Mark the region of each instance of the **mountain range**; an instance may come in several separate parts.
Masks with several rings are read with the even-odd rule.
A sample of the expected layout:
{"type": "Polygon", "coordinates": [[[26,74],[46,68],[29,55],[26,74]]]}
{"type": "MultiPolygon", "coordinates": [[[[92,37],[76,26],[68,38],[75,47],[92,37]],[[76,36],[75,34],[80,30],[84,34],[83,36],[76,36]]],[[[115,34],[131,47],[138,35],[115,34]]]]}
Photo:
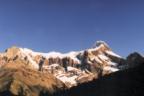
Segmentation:
{"type": "MultiPolygon", "coordinates": [[[[90,48],[85,50],[79,51],[74,51],[67,53],[63,54],[59,52],[50,52],[48,53],[36,52],[27,48],[23,48],[14,46],[5,50],[6,51],[0,54],[0,96],[56,96],[79,96],[81,95],[86,96],[90,95],[91,96],[96,96],[97,93],[100,96],[118,96],[114,91],[114,95],[110,94],[104,94],[105,90],[110,90],[106,87],[112,85],[112,89],[118,86],[113,86],[115,83],[111,84],[111,80],[119,84],[118,78],[122,79],[130,73],[125,70],[132,70],[140,66],[144,63],[144,57],[138,53],[135,52],[130,54],[126,59],[113,52],[109,45],[102,41],[98,41],[90,48]],[[121,73],[120,77],[116,75],[121,73]],[[114,76],[114,81],[112,77],[112,76],[114,76]],[[101,89],[104,88],[104,91],[101,89]]],[[[129,79],[126,79],[127,83],[129,79]]],[[[133,75],[133,70],[132,72],[133,75]]]]}

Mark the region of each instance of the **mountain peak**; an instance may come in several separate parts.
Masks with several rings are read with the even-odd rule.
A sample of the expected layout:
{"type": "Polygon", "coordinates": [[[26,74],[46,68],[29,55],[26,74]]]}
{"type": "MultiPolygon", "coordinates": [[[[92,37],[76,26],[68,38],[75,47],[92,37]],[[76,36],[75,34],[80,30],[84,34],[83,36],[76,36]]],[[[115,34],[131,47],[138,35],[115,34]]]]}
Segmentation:
{"type": "Polygon", "coordinates": [[[10,50],[19,50],[19,47],[15,46],[13,46],[11,47],[6,49],[5,52],[8,52],[10,50]]]}
{"type": "Polygon", "coordinates": [[[104,41],[100,40],[98,41],[96,41],[93,46],[92,48],[96,48],[102,46],[108,48],[106,49],[110,49],[109,45],[104,41]]]}

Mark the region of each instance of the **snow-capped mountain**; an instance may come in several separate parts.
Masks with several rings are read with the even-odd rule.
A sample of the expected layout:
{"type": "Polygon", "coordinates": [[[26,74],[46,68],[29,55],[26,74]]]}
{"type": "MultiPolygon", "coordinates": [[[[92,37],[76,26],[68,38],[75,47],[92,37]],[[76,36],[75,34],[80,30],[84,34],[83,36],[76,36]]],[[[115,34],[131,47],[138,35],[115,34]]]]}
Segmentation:
{"type": "Polygon", "coordinates": [[[74,51],[67,53],[63,54],[59,52],[50,52],[48,53],[36,52],[27,48],[13,47],[7,49],[4,53],[0,53],[0,96],[76,96],[83,95],[87,96],[95,94],[104,94],[104,96],[108,94],[116,95],[113,92],[117,94],[126,93],[132,93],[134,88],[139,93],[143,87],[141,89],[137,88],[138,85],[142,87],[142,82],[138,84],[137,80],[141,79],[143,75],[143,71],[144,57],[136,52],[130,54],[127,58],[123,58],[112,51],[112,49],[103,41],[98,41],[90,48],[85,50],[79,51],[74,51]],[[130,88],[132,92],[128,92],[130,88]],[[125,91],[121,91],[122,88],[125,91]],[[132,88],[133,83],[135,83],[132,88]],[[122,85],[124,87],[119,87],[122,85]]]}
{"type": "Polygon", "coordinates": [[[9,48],[4,52],[6,53],[1,53],[0,58],[3,60],[0,60],[1,67],[2,66],[3,66],[8,62],[13,61],[18,59],[23,60],[27,65],[25,66],[28,66],[36,70],[39,70],[40,66],[40,61],[42,61],[43,62],[42,67],[42,71],[46,73],[47,72],[51,73],[51,74],[64,83],[69,87],[75,86],[81,83],[87,82],[97,78],[101,76],[115,72],[119,70],[118,66],[120,65],[123,58],[112,51],[110,47],[103,41],[97,41],[92,48],[86,49],[87,50],[77,51],[78,52],[73,51],[68,53],[63,54],[59,52],[52,52],[46,53],[36,52],[32,50],[25,48],[13,47],[9,48]]]}

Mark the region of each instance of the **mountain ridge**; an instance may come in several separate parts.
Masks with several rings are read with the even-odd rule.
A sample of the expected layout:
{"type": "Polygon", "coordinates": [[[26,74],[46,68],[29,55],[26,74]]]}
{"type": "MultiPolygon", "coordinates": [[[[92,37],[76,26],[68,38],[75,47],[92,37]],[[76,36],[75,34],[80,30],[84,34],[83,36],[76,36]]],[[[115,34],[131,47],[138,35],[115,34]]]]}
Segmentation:
{"type": "MultiPolygon", "coordinates": [[[[12,89],[6,85],[0,86],[0,88],[3,88],[3,86],[6,86],[6,90],[12,94],[16,94],[16,96],[29,96],[30,93],[31,94],[30,96],[35,93],[35,88],[35,86],[31,86],[32,82],[30,83],[26,82],[27,80],[22,81],[19,79],[22,73],[23,74],[30,74],[28,73],[30,72],[32,78],[30,78],[24,77],[30,80],[30,81],[37,82],[37,80],[32,79],[36,77],[32,77],[34,76],[38,76],[37,77],[41,74],[43,74],[44,76],[41,75],[38,81],[43,82],[48,80],[49,79],[44,79],[44,77],[50,77],[52,81],[55,85],[50,85],[53,83],[41,83],[40,85],[34,84],[37,86],[36,88],[40,89],[36,95],[37,96],[45,96],[45,95],[49,93],[52,95],[51,93],[56,93],[63,90],[73,88],[86,83],[96,80],[117,72],[136,67],[138,63],[144,62],[143,56],[136,52],[131,54],[126,58],[124,58],[118,55],[112,51],[108,44],[107,44],[103,41],[98,41],[94,46],[88,49],[80,51],[74,51],[67,53],[63,54],[58,52],[52,52],[46,53],[36,52],[30,49],[26,48],[20,48],[15,46],[7,49],[5,52],[0,54],[0,71],[2,72],[2,76],[0,73],[1,78],[0,79],[1,83],[7,84],[11,84],[17,89],[12,89]],[[2,78],[3,74],[7,76],[8,80],[14,79],[19,82],[21,84],[9,83],[5,81],[3,81],[7,78],[3,77],[2,78]],[[18,88],[22,86],[28,86],[32,89],[26,88],[31,92],[27,93],[28,95],[24,95],[23,91],[27,91],[24,89],[18,88]],[[43,88],[43,84],[45,84],[45,86],[51,86],[50,89],[54,89],[50,91],[48,87],[44,88],[45,91],[42,90],[43,88]],[[8,78],[9,74],[14,74],[12,78],[8,78]],[[21,74],[16,74],[15,75],[15,71],[19,73],[21,74]],[[54,86],[57,85],[58,82],[59,86],[55,87],[54,86]],[[8,71],[10,70],[16,70],[14,71],[8,71]],[[30,71],[26,72],[28,70],[30,71]],[[3,72],[5,69],[4,73],[3,72]]],[[[0,89],[0,93],[4,91],[5,94],[5,91],[0,89]]],[[[14,95],[9,95],[12,96],[14,95]]]]}
{"type": "Polygon", "coordinates": [[[97,46],[85,50],[79,51],[72,51],[68,53],[63,54],[59,52],[52,52],[46,53],[36,52],[30,49],[26,48],[20,48],[15,46],[7,49],[2,55],[3,55],[3,57],[7,58],[7,61],[15,60],[18,59],[26,61],[28,65],[37,70],[40,68],[39,64],[42,59],[44,58],[42,68],[45,72],[48,72],[53,73],[53,74],[56,78],[60,80],[70,87],[75,86],[79,83],[83,83],[98,77],[101,75],[109,74],[111,73],[119,70],[117,66],[118,66],[122,58],[122,57],[113,52],[111,48],[103,41],[97,41],[95,45],[97,46]],[[87,78],[87,79],[83,81],[83,78],[87,78]],[[68,62],[67,63],[67,64],[64,63],[68,62]]]}

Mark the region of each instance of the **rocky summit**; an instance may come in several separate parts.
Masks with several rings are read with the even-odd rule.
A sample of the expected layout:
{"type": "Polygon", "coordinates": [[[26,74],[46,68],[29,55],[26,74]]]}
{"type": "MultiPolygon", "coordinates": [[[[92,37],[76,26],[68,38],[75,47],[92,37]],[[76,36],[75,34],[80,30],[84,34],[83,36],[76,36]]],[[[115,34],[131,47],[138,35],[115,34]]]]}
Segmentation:
{"type": "Polygon", "coordinates": [[[60,93],[70,89],[71,88],[76,87],[82,84],[84,84],[111,74],[117,72],[131,68],[135,67],[137,64],[135,63],[140,63],[144,61],[143,56],[137,53],[134,53],[130,55],[125,59],[113,52],[111,48],[103,41],[98,41],[90,48],[85,50],[79,51],[74,51],[67,53],[61,54],[63,53],[57,52],[50,52],[48,53],[36,52],[27,48],[23,48],[14,46],[5,50],[5,52],[1,53],[0,56],[0,96],[49,96],[53,95],[58,94],[57,96],[64,96],[60,94],[60,93]]]}

